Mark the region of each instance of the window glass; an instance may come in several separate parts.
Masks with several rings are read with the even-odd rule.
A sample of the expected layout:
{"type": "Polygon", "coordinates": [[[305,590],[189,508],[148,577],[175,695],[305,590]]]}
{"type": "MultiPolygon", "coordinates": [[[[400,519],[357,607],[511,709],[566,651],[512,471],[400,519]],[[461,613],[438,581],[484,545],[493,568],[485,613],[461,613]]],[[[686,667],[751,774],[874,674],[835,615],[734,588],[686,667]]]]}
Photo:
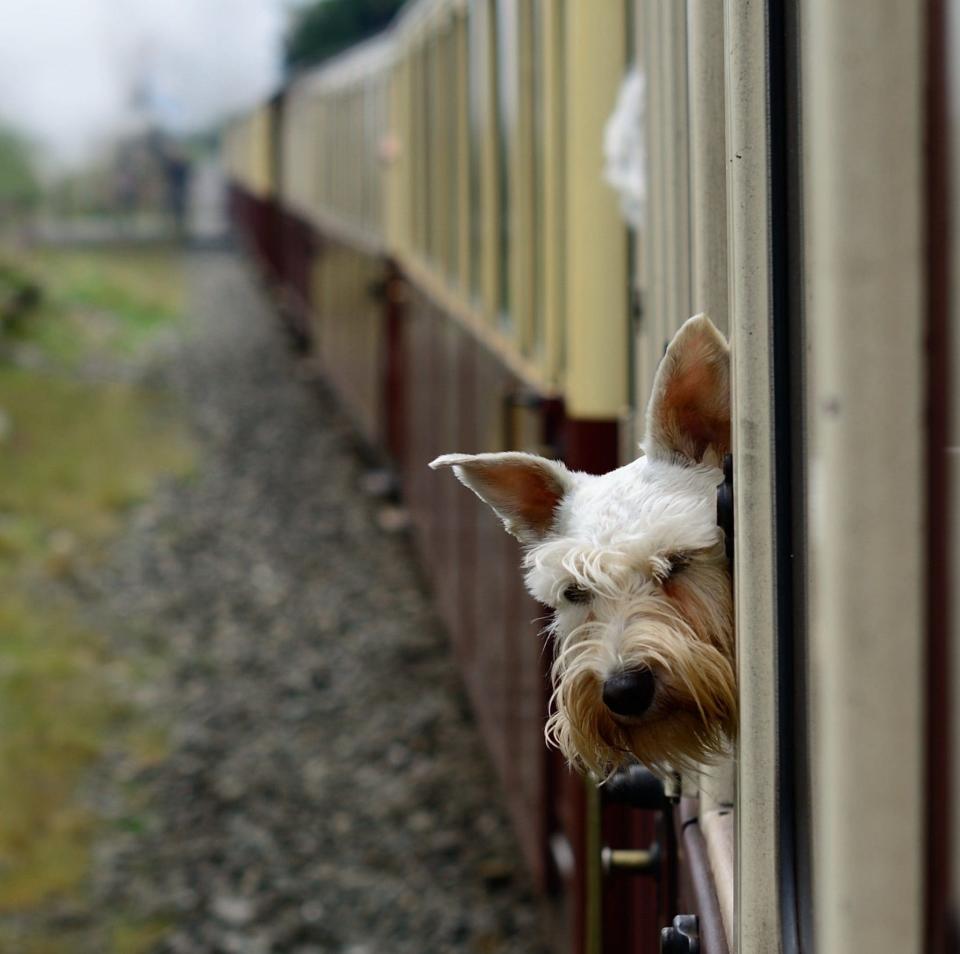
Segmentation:
{"type": "Polygon", "coordinates": [[[481,296],[483,257],[482,233],[483,225],[482,190],[481,184],[484,111],[485,59],[486,45],[483,33],[484,21],[482,8],[486,0],[472,0],[468,10],[468,56],[469,62],[468,85],[468,128],[469,228],[470,253],[469,258],[469,287],[471,295],[477,301],[481,296]]]}
{"type": "Polygon", "coordinates": [[[414,250],[419,249],[420,235],[420,196],[419,167],[420,159],[418,146],[419,142],[418,124],[419,120],[419,110],[416,56],[414,51],[409,57],[407,63],[407,107],[408,141],[407,153],[409,157],[410,206],[409,204],[411,245],[414,250]]]}
{"type": "Polygon", "coordinates": [[[436,158],[433,147],[433,126],[435,121],[433,80],[434,72],[435,47],[433,42],[427,42],[424,47],[421,77],[421,104],[422,124],[421,153],[423,157],[423,177],[421,194],[423,210],[423,241],[424,249],[430,257],[434,256],[435,231],[433,227],[433,210],[434,198],[432,188],[436,158]]]}
{"type": "Polygon", "coordinates": [[[416,171],[417,187],[415,208],[417,228],[417,248],[420,253],[425,253],[427,249],[428,198],[426,194],[426,184],[428,180],[428,149],[426,149],[426,130],[427,118],[425,114],[426,95],[425,90],[426,79],[424,74],[425,56],[423,48],[418,48],[414,58],[414,97],[412,113],[414,121],[416,138],[414,152],[416,159],[416,171]]]}
{"type": "Polygon", "coordinates": [[[566,299],[566,201],[566,93],[567,87],[565,46],[566,42],[566,0],[558,0],[555,9],[555,29],[553,37],[552,61],[555,65],[553,91],[555,140],[551,144],[556,164],[556,187],[552,198],[555,227],[554,239],[556,262],[560,265],[555,270],[557,319],[560,330],[557,346],[557,371],[562,374],[566,367],[567,342],[566,299]]]}
{"type": "Polygon", "coordinates": [[[494,7],[495,56],[496,60],[494,73],[496,114],[496,176],[498,251],[497,286],[497,303],[501,321],[509,323],[511,312],[511,286],[510,265],[512,230],[511,212],[512,206],[511,158],[517,129],[518,100],[517,93],[517,15],[516,0],[496,0],[494,7]]]}
{"type": "MultiPolygon", "coordinates": [[[[639,390],[639,383],[637,379],[637,368],[639,360],[637,354],[637,336],[639,331],[640,309],[642,300],[641,277],[638,265],[640,252],[638,231],[636,227],[628,223],[626,227],[627,237],[626,247],[627,263],[626,273],[627,277],[626,300],[627,314],[629,319],[627,324],[628,374],[628,394],[636,396],[639,390]]],[[[634,0],[624,0],[625,44],[625,61],[628,68],[636,67],[638,54],[635,9],[634,0]]]]}
{"type": "Polygon", "coordinates": [[[458,79],[459,69],[456,27],[450,27],[444,40],[445,58],[445,75],[444,80],[446,107],[446,132],[444,149],[447,173],[446,178],[447,188],[445,234],[445,252],[447,275],[455,280],[459,251],[458,232],[459,166],[458,104],[458,79]]]}
{"type": "Polygon", "coordinates": [[[538,10],[535,0],[526,0],[526,50],[530,73],[530,99],[531,171],[531,226],[530,235],[532,267],[530,304],[531,310],[531,349],[535,355],[542,351],[544,332],[543,294],[545,277],[544,252],[544,212],[546,200],[544,176],[544,139],[545,135],[543,81],[544,60],[543,53],[543,34],[536,19],[538,10]]]}

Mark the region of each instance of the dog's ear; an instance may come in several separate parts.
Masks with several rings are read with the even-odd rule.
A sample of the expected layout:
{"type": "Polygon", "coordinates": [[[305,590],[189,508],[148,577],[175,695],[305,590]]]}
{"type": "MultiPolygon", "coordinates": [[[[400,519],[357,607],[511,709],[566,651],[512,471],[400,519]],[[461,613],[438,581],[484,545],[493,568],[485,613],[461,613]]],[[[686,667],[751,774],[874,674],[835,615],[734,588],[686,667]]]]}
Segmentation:
{"type": "Polygon", "coordinates": [[[559,504],[573,483],[573,476],[562,463],[522,452],[503,452],[472,455],[450,454],[439,457],[430,463],[430,468],[452,467],[458,479],[493,509],[502,520],[506,529],[524,544],[534,544],[543,539],[553,525],[559,504]]]}
{"type": "Polygon", "coordinates": [[[656,373],[646,417],[646,436],[642,445],[648,457],[682,463],[705,462],[720,466],[724,455],[730,450],[730,423],[731,415],[729,346],[725,338],[706,315],[697,315],[684,323],[670,343],[656,373]]]}

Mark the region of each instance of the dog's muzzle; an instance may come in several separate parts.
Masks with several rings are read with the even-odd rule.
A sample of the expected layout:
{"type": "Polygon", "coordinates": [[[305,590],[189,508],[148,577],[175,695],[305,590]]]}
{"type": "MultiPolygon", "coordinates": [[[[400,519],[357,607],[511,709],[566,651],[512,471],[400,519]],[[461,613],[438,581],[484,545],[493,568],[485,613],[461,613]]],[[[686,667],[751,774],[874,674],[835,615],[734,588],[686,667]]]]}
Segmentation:
{"type": "Polygon", "coordinates": [[[603,702],[611,712],[621,716],[641,716],[651,707],[656,689],[656,680],[654,674],[647,668],[617,673],[604,681],[602,693],[603,702]]]}

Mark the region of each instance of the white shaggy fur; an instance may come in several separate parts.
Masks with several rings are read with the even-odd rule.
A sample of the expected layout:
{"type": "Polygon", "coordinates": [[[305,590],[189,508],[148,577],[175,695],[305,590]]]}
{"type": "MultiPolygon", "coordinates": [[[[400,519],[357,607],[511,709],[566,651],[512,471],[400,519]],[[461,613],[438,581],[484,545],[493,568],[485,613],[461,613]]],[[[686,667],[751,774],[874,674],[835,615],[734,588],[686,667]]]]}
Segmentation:
{"type": "Polygon", "coordinates": [[[547,734],[573,762],[604,776],[626,761],[636,758],[661,772],[722,752],[736,730],[733,619],[730,577],[715,516],[716,488],[723,476],[717,465],[729,446],[728,349],[723,338],[703,315],[687,321],[672,343],[659,369],[648,413],[647,455],[601,477],[571,472],[560,463],[521,453],[443,456],[430,466],[453,467],[458,478],[495,509],[507,528],[525,544],[526,584],[533,595],[556,612],[549,628],[555,639],[554,688],[547,734]],[[645,712],[621,716],[605,700],[605,683],[618,673],[652,672],[656,686],[645,712]]]}

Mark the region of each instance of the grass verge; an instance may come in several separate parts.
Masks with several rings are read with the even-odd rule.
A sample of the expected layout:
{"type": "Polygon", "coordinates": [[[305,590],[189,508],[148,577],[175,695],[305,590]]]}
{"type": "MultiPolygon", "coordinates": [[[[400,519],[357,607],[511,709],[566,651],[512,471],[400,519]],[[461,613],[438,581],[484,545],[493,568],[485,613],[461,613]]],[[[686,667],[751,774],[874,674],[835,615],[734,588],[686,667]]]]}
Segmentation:
{"type": "Polygon", "coordinates": [[[39,285],[43,293],[41,305],[24,325],[25,335],[49,356],[70,364],[88,359],[91,352],[102,351],[123,356],[135,354],[159,332],[179,321],[183,313],[182,255],[175,248],[151,247],[96,250],[43,249],[29,254],[8,252],[3,258],[6,263],[39,285]]]}
{"type": "MultiPolygon", "coordinates": [[[[193,466],[192,448],[178,408],[165,396],[103,373],[112,358],[138,354],[160,332],[181,320],[183,287],[179,256],[172,250],[139,250],[121,253],[57,251],[17,260],[43,288],[43,305],[19,330],[15,348],[41,354],[43,361],[0,360],[0,801],[0,915],[42,913],[44,905],[82,894],[100,821],[84,802],[82,786],[87,769],[110,747],[122,746],[134,762],[162,757],[165,743],[157,726],[142,723],[130,699],[143,668],[113,657],[106,636],[84,620],[95,618],[58,582],[99,558],[106,541],[119,530],[130,507],[149,497],[159,479],[188,475],[193,466]],[[94,358],[101,371],[94,377],[82,371],[94,358]]],[[[137,954],[158,939],[163,923],[111,912],[108,924],[95,925],[105,954],[137,954]]],[[[28,939],[10,933],[0,916],[0,949],[65,954],[92,948],[82,929],[41,928],[28,939]]]]}

